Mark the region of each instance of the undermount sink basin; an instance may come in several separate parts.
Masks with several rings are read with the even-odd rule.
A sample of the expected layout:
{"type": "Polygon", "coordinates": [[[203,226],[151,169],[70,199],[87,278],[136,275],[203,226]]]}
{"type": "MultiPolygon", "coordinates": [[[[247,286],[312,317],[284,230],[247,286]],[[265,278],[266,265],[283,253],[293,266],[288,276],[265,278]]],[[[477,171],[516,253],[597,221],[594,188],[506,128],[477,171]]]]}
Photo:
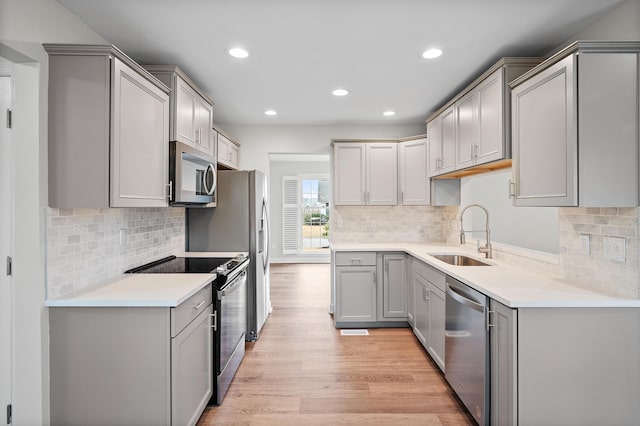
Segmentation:
{"type": "Polygon", "coordinates": [[[433,257],[448,264],[456,266],[491,266],[491,265],[470,257],[464,255],[442,254],[429,254],[433,257]]]}

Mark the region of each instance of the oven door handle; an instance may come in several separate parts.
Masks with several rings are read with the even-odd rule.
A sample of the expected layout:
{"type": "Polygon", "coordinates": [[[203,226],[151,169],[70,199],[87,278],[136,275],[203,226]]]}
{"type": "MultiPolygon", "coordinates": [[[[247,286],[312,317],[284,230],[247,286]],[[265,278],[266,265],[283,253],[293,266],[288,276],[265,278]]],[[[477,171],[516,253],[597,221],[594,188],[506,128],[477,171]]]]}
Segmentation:
{"type": "Polygon", "coordinates": [[[218,298],[224,297],[229,295],[239,288],[242,283],[246,282],[246,277],[247,273],[245,269],[237,275],[232,282],[231,282],[226,286],[222,289],[218,291],[218,298]]]}

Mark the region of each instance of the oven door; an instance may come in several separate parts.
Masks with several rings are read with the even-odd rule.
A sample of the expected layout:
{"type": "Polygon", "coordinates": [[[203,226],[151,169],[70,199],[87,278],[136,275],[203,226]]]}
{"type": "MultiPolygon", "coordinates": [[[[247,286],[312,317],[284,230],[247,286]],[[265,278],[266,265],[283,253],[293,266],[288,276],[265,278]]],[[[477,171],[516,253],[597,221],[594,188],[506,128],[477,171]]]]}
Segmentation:
{"type": "Polygon", "coordinates": [[[217,293],[218,304],[219,308],[217,314],[218,318],[217,331],[218,335],[215,340],[218,344],[217,353],[218,359],[217,366],[217,390],[214,394],[216,398],[216,404],[220,404],[240,363],[244,356],[244,351],[246,324],[246,295],[247,273],[245,268],[240,273],[226,283],[217,293]]]}
{"type": "Polygon", "coordinates": [[[177,142],[171,142],[170,149],[170,161],[169,168],[171,184],[171,194],[170,199],[172,205],[201,206],[205,205],[211,207],[215,206],[216,172],[215,159],[183,143],[177,142]]]}

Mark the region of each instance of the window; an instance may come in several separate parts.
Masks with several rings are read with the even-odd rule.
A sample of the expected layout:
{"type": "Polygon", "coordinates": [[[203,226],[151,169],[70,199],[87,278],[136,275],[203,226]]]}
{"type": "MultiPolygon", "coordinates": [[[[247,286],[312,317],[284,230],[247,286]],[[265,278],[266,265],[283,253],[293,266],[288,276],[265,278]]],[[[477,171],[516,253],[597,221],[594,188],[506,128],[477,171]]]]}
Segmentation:
{"type": "Polygon", "coordinates": [[[283,253],[294,254],[309,254],[318,253],[325,254],[329,252],[329,215],[330,209],[329,204],[330,196],[329,191],[330,185],[328,177],[322,176],[302,176],[284,176],[283,181],[283,253]]]}

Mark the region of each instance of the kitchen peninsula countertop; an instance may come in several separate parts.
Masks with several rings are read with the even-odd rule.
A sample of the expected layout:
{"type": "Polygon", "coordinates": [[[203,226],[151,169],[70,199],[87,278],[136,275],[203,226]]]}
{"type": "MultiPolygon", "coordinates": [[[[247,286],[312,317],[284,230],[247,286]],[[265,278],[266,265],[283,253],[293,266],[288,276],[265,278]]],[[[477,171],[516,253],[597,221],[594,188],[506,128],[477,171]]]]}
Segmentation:
{"type": "Polygon", "coordinates": [[[562,280],[525,270],[494,259],[485,259],[483,255],[473,252],[461,246],[440,244],[418,243],[369,243],[365,244],[340,243],[331,245],[332,251],[349,251],[404,252],[458,280],[511,308],[566,307],[640,307],[640,300],[617,297],[574,286],[562,280]],[[431,254],[461,254],[478,259],[493,266],[453,266],[428,255],[431,254]]]}
{"type": "MultiPolygon", "coordinates": [[[[50,307],[176,307],[216,278],[216,273],[190,273],[184,274],[176,273],[156,274],[124,274],[101,284],[83,289],[56,299],[45,300],[45,306],[50,307]]],[[[242,252],[181,252],[176,254],[177,257],[234,257],[242,252]]]]}

